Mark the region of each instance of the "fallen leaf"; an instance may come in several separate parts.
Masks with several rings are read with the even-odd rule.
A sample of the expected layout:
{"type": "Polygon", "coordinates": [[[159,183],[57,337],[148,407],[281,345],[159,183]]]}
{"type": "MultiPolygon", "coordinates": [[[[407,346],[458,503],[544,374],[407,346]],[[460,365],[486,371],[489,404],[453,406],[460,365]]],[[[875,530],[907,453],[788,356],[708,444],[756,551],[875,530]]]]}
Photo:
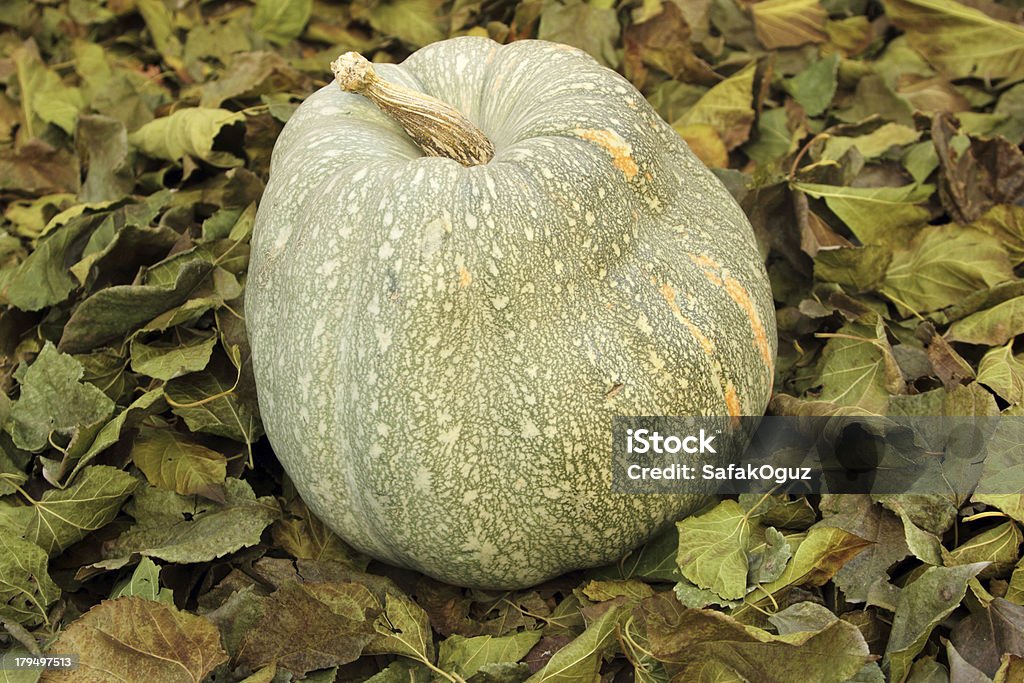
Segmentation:
{"type": "Polygon", "coordinates": [[[883,661],[883,666],[888,668],[891,679],[902,681],[909,670],[915,657],[921,652],[933,629],[957,607],[966,593],[968,581],[980,572],[987,564],[983,562],[953,567],[929,567],[899,593],[890,636],[883,661]]]}
{"type": "Polygon", "coordinates": [[[822,525],[841,528],[871,543],[868,547],[850,560],[837,572],[834,580],[850,601],[863,602],[867,601],[869,588],[878,578],[887,576],[888,569],[908,555],[909,551],[905,541],[901,520],[890,511],[875,503],[866,495],[828,495],[823,497],[821,505],[824,513],[822,525]]]}
{"type": "Polygon", "coordinates": [[[600,63],[613,68],[619,66],[619,58],[615,46],[619,39],[621,28],[614,9],[578,0],[564,0],[545,4],[542,10],[537,35],[538,39],[568,44],[586,51],[600,63]]]}
{"type": "Polygon", "coordinates": [[[51,556],[58,554],[90,533],[103,527],[116,517],[125,501],[137,487],[138,481],[126,472],[103,464],[82,469],[71,484],[66,489],[52,489],[45,492],[31,507],[25,508],[26,523],[23,536],[38,545],[51,556]]]}
{"type": "Polygon", "coordinates": [[[829,208],[843,221],[863,244],[882,244],[894,247],[901,246],[907,229],[919,227],[925,223],[929,215],[928,210],[918,205],[927,200],[934,191],[934,186],[911,184],[900,187],[881,187],[869,188],[838,186],[796,182],[793,187],[813,197],[824,199],[829,208]]]}
{"type": "Polygon", "coordinates": [[[257,499],[248,483],[229,477],[225,482],[225,500],[223,504],[181,495],[153,487],[142,487],[125,508],[135,519],[135,524],[116,539],[105,544],[103,567],[121,567],[136,553],[174,563],[193,563],[209,561],[248,546],[258,544],[263,530],[279,517],[280,511],[277,502],[268,495],[257,499]]]}
{"type": "Polygon", "coordinates": [[[757,36],[762,45],[769,50],[788,47],[796,47],[810,43],[824,43],[827,37],[824,29],[827,13],[818,0],[762,0],[751,5],[751,9],[757,36]]]}
{"type": "Polygon", "coordinates": [[[21,395],[10,411],[11,434],[15,444],[24,450],[36,452],[45,448],[53,434],[68,436],[78,427],[104,420],[113,413],[114,403],[94,385],[80,383],[84,369],[75,359],[58,351],[51,343],[47,342],[33,363],[17,376],[21,387],[21,395]]]}
{"type": "Polygon", "coordinates": [[[977,381],[987,386],[1003,399],[1012,405],[1024,402],[1024,363],[1013,354],[1012,342],[1004,346],[990,349],[982,358],[978,367],[977,381]]]}
{"type": "Polygon", "coordinates": [[[992,18],[975,8],[950,0],[884,0],[885,13],[897,27],[905,31],[913,47],[940,71],[956,78],[1004,79],[1012,82],[1024,78],[1024,29],[1019,26],[992,18]]]}
{"type": "Polygon", "coordinates": [[[981,232],[954,225],[927,226],[920,230],[904,249],[895,249],[880,290],[894,302],[904,315],[912,313],[921,314],[943,307],[977,290],[991,287],[1015,278],[1007,253],[998,240],[981,232]]]}
{"type": "Polygon", "coordinates": [[[187,300],[194,290],[213,269],[212,263],[202,261],[192,261],[182,268],[173,283],[154,285],[119,285],[100,290],[80,303],[64,327],[59,346],[64,351],[71,353],[82,353],[121,336],[187,300]]]}
{"type": "Polygon", "coordinates": [[[1003,345],[1024,331],[1024,297],[1016,297],[965,317],[953,323],[944,337],[949,341],[988,345],[988,346],[1003,345]]]}
{"type": "Polygon", "coordinates": [[[133,462],[145,475],[151,485],[185,495],[199,494],[208,496],[225,482],[227,461],[223,454],[200,445],[174,430],[143,428],[133,444],[131,454],[133,462]]]}
{"type": "Polygon", "coordinates": [[[15,149],[5,146],[0,148],[0,190],[10,191],[35,195],[61,192],[78,193],[80,186],[79,159],[66,149],[52,146],[42,140],[34,139],[15,149]]]}
{"type": "Polygon", "coordinates": [[[251,670],[274,663],[297,676],[304,676],[310,671],[347,664],[358,659],[375,634],[370,622],[377,613],[376,600],[365,587],[354,583],[292,583],[285,584],[258,603],[258,614],[247,629],[233,657],[234,662],[251,670]]]}
{"type": "Polygon", "coordinates": [[[691,126],[703,124],[709,126],[717,131],[727,150],[732,150],[747,140],[756,114],[752,107],[752,92],[757,62],[752,62],[735,74],[708,90],[694,106],[672,124],[677,130],[691,126]]]}
{"type": "Polygon", "coordinates": [[[677,562],[684,576],[698,586],[712,591],[725,599],[740,599],[746,594],[748,579],[748,548],[755,524],[746,512],[736,501],[724,500],[709,512],[698,516],[692,516],[678,522],[679,540],[677,562]]]}
{"type": "Polygon", "coordinates": [[[312,0],[257,0],[252,18],[252,27],[266,39],[277,45],[285,45],[299,36],[302,32],[310,18],[313,4],[312,0]]]}
{"type": "MultiPolygon", "coordinates": [[[[837,87],[837,79],[839,60],[838,55],[831,55],[815,62],[795,76],[785,81],[785,88],[804,109],[808,116],[817,116],[823,113],[832,101],[837,87]]],[[[766,3],[762,2],[754,5],[755,8],[766,3]]],[[[819,4],[815,0],[814,5],[819,4]]]]}
{"type": "Polygon", "coordinates": [[[106,683],[113,677],[119,680],[194,683],[201,680],[228,659],[222,647],[217,629],[206,619],[177,609],[171,605],[138,597],[124,597],[113,600],[104,600],[65,628],[50,649],[55,654],[72,652],[79,656],[76,669],[47,670],[40,680],[44,683],[59,683],[63,681],[106,683]]]}
{"type": "Polygon", "coordinates": [[[61,590],[51,579],[47,570],[48,559],[46,553],[36,545],[12,533],[0,533],[0,578],[0,618],[31,627],[48,621],[47,608],[61,596],[61,590]]]}
{"type": "Polygon", "coordinates": [[[527,683],[571,683],[575,681],[592,681],[599,672],[603,656],[616,644],[616,633],[621,623],[629,614],[628,610],[614,603],[611,607],[589,624],[584,632],[556,652],[540,670],[527,679],[527,683]]]}
{"type": "Polygon", "coordinates": [[[467,679],[488,665],[519,662],[537,643],[541,637],[541,631],[521,631],[504,637],[480,636],[468,638],[457,635],[451,636],[439,643],[438,666],[444,670],[467,679]]]}
{"type": "Polygon", "coordinates": [[[239,113],[217,108],[194,107],[180,109],[169,115],[149,122],[129,135],[127,140],[143,153],[151,157],[180,163],[187,156],[204,161],[219,168],[229,168],[242,165],[242,160],[231,151],[218,149],[222,136],[239,134],[237,129],[244,125],[245,116],[239,113]]]}
{"type": "Polygon", "coordinates": [[[116,585],[110,595],[110,599],[135,596],[149,600],[158,601],[173,606],[174,602],[173,590],[160,587],[160,576],[161,568],[149,558],[143,557],[133,571],[130,577],[116,585]]]}

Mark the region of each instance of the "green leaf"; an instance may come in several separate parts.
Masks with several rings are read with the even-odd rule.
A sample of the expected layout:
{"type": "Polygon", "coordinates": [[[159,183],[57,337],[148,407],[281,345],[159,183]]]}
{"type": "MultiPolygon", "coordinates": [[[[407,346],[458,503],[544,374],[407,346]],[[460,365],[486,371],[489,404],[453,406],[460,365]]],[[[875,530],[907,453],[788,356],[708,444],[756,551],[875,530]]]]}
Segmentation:
{"type": "Polygon", "coordinates": [[[818,0],[764,0],[751,6],[757,38],[765,48],[771,50],[787,47],[797,47],[804,44],[825,42],[826,38],[824,27],[828,15],[818,0]]]}
{"type": "Polygon", "coordinates": [[[254,30],[271,42],[277,45],[283,45],[295,39],[301,34],[309,20],[312,10],[313,0],[257,0],[252,19],[252,26],[254,30]]]}
{"type": "Polygon", "coordinates": [[[563,2],[546,2],[541,12],[537,38],[571,45],[587,52],[603,65],[614,68],[619,65],[619,57],[615,48],[619,40],[621,28],[614,9],[594,3],[577,0],[567,0],[563,2]]]}
{"type": "Polygon", "coordinates": [[[373,624],[378,636],[367,651],[371,653],[387,653],[400,655],[425,663],[433,663],[436,656],[428,616],[422,608],[406,596],[388,593],[385,599],[384,611],[373,624]]]}
{"type": "Polygon", "coordinates": [[[727,150],[732,150],[747,140],[756,114],[752,108],[753,86],[757,63],[752,62],[735,74],[714,86],[699,99],[697,103],[680,118],[671,124],[677,129],[702,124],[710,126],[718,132],[727,150]]]}
{"type": "Polygon", "coordinates": [[[210,622],[202,617],[178,610],[172,605],[132,596],[102,602],[66,627],[51,647],[54,653],[74,652],[79,659],[75,675],[85,680],[101,680],[200,681],[229,658],[222,648],[218,631],[210,622]]]}
{"type": "Polygon", "coordinates": [[[257,499],[248,483],[229,477],[225,483],[225,500],[223,504],[192,497],[186,497],[154,487],[145,487],[139,490],[126,508],[136,521],[134,525],[105,547],[104,556],[109,559],[99,563],[99,567],[113,568],[124,566],[134,553],[175,563],[192,563],[209,561],[242,548],[258,544],[263,530],[280,516],[279,506],[274,498],[266,496],[257,499]]]}
{"type": "Polygon", "coordinates": [[[10,411],[11,434],[15,444],[21,449],[34,452],[44,449],[48,444],[52,434],[69,435],[78,427],[104,420],[113,413],[114,403],[96,386],[80,383],[84,370],[77,360],[58,351],[51,343],[47,342],[33,363],[19,377],[21,396],[10,411]]]}
{"type": "Polygon", "coordinates": [[[796,136],[789,128],[789,118],[785,109],[781,107],[762,111],[758,118],[756,139],[744,145],[743,150],[749,157],[761,165],[767,165],[795,151],[798,143],[796,136]]]}
{"type": "Polygon", "coordinates": [[[820,523],[804,534],[789,535],[787,539],[793,549],[793,556],[780,577],[773,582],[761,584],[756,592],[748,595],[748,602],[735,609],[732,614],[737,617],[754,610],[753,606],[771,602],[766,596],[758,599],[757,595],[770,596],[794,586],[821,586],[829,580],[845,565],[872,543],[842,529],[825,526],[820,523]]]}
{"type": "Polygon", "coordinates": [[[135,596],[164,603],[170,605],[174,604],[173,592],[169,589],[159,587],[160,567],[147,557],[143,557],[134,570],[132,576],[117,584],[111,592],[110,598],[115,599],[120,597],[135,596]]]}
{"type": "Polygon", "coordinates": [[[199,335],[182,345],[151,345],[141,342],[137,336],[133,338],[130,346],[132,370],[147,376],[166,381],[194,372],[198,372],[206,368],[217,340],[216,335],[204,336],[199,335]]]}
{"type": "Polygon", "coordinates": [[[678,522],[679,538],[677,562],[684,576],[699,587],[711,590],[723,598],[734,599],[742,598],[746,593],[749,564],[747,557],[753,525],[746,511],[735,501],[725,500],[705,514],[687,518],[678,522]]]}
{"type": "Polygon", "coordinates": [[[141,395],[115,417],[100,428],[95,437],[84,452],[76,453],[69,447],[56,478],[63,478],[68,466],[73,462],[74,466],[67,478],[73,478],[98,455],[118,441],[125,430],[135,427],[142,419],[165,409],[163,389],[157,388],[141,395]]]}
{"type": "Polygon", "coordinates": [[[69,269],[78,258],[91,232],[100,222],[95,216],[85,216],[71,220],[51,231],[39,240],[36,247],[12,274],[3,293],[10,304],[24,311],[36,311],[66,300],[77,285],[69,269]]]}
{"type": "Polygon", "coordinates": [[[952,567],[929,567],[912,582],[900,591],[893,620],[891,632],[882,665],[887,666],[892,680],[902,681],[909,670],[914,658],[920,653],[934,628],[940,623],[959,605],[966,592],[968,582],[985,567],[985,562],[952,567]]]}
{"type": "Polygon", "coordinates": [[[965,317],[953,323],[945,335],[946,340],[950,341],[993,346],[1006,344],[1016,336],[1024,332],[1024,297],[1016,297],[965,317]]]}
{"type": "Polygon", "coordinates": [[[244,124],[245,118],[243,114],[217,108],[196,107],[180,109],[167,116],[151,121],[129,135],[128,139],[131,144],[150,157],[178,162],[188,155],[220,168],[229,168],[242,165],[242,160],[229,151],[216,149],[219,137],[237,124],[244,124]]]}
{"type": "Polygon", "coordinates": [[[792,187],[814,197],[824,199],[829,208],[846,224],[863,244],[884,244],[895,247],[901,246],[906,229],[916,227],[925,223],[929,215],[928,210],[917,205],[926,201],[934,190],[934,186],[911,184],[900,187],[881,187],[871,188],[835,186],[797,182],[792,187]]]}
{"type": "Polygon", "coordinates": [[[209,497],[225,482],[227,461],[223,454],[204,447],[188,439],[182,434],[174,430],[144,428],[134,442],[131,453],[132,460],[146,476],[150,484],[183,495],[201,494],[209,497]]]}
{"type": "Polygon", "coordinates": [[[893,258],[893,252],[886,246],[874,244],[864,246],[826,249],[820,249],[814,257],[814,274],[820,280],[846,285],[856,292],[875,290],[882,282],[893,258]]]}
{"type": "Polygon", "coordinates": [[[1024,363],[1013,355],[1012,342],[1004,346],[991,349],[982,357],[978,369],[977,381],[985,385],[1010,404],[1018,404],[1024,401],[1024,363]]]}
{"type": "Polygon", "coordinates": [[[519,662],[541,638],[541,631],[522,631],[509,636],[495,637],[487,635],[468,638],[458,635],[452,635],[439,644],[438,667],[467,679],[489,664],[514,663],[519,662]]]}
{"type": "Polygon", "coordinates": [[[876,414],[885,414],[889,398],[887,382],[887,361],[891,361],[891,350],[882,331],[860,323],[851,323],[841,328],[826,344],[822,354],[821,379],[822,387],[820,398],[835,404],[862,408],[876,414]]]}
{"type": "Polygon", "coordinates": [[[136,0],[136,6],[141,14],[155,46],[160,53],[165,63],[174,69],[179,69],[184,66],[181,60],[182,52],[182,46],[175,32],[174,19],[166,4],[161,0],[136,0]]]}
{"type": "Polygon", "coordinates": [[[0,654],[0,683],[38,683],[43,673],[43,669],[28,669],[18,666],[18,658],[31,657],[34,653],[30,652],[22,647],[15,647],[0,654]]]}
{"type": "Polygon", "coordinates": [[[878,578],[885,576],[890,567],[906,557],[909,553],[900,519],[890,511],[873,502],[868,495],[836,495],[830,494],[822,497],[821,508],[824,514],[822,525],[837,527],[871,542],[869,546],[846,563],[835,575],[835,582],[844,592],[847,600],[854,602],[864,602],[868,599],[869,589],[878,578]]]}
{"type": "Polygon", "coordinates": [[[251,376],[244,367],[241,379],[235,367],[227,361],[216,357],[205,372],[188,375],[169,382],[165,388],[175,413],[183,418],[191,431],[208,433],[229,438],[250,445],[263,434],[251,376]]]}
{"type": "Polygon", "coordinates": [[[924,183],[931,174],[939,165],[938,156],[934,144],[930,141],[925,141],[910,146],[903,156],[903,164],[916,183],[924,183]]]}
{"type": "Polygon", "coordinates": [[[1020,559],[1017,563],[1009,581],[1005,598],[1010,601],[1020,605],[1024,604],[1024,559],[1020,559]]]}
{"type": "Polygon", "coordinates": [[[1009,419],[998,421],[986,445],[987,456],[982,467],[982,474],[971,500],[996,507],[1006,513],[1016,521],[1024,523],[1024,431],[1020,407],[1012,407],[1005,412],[1009,419]]]}
{"type": "Polygon", "coordinates": [[[703,608],[713,606],[717,606],[725,608],[732,608],[738,606],[742,602],[725,599],[713,591],[701,588],[685,580],[676,583],[673,588],[673,592],[677,600],[684,606],[694,608],[703,608]]]}
{"type": "Polygon", "coordinates": [[[802,630],[776,636],[754,626],[746,625],[727,615],[711,610],[688,609],[659,596],[642,604],[640,615],[646,630],[651,652],[661,661],[670,663],[678,681],[843,681],[854,675],[864,664],[869,653],[867,644],[855,625],[834,618],[819,630],[802,630]]]}
{"type": "MultiPolygon", "coordinates": [[[[920,138],[921,132],[910,127],[891,122],[883,125],[870,133],[856,137],[834,136],[827,139],[821,155],[822,159],[839,160],[850,148],[856,148],[865,159],[873,159],[883,156],[892,149],[912,144],[920,138]]],[[[925,149],[931,149],[935,165],[937,165],[937,158],[934,154],[934,147],[929,143],[925,143],[921,146],[925,149]]]]}
{"type": "Polygon", "coordinates": [[[825,606],[809,601],[796,603],[769,616],[768,620],[776,629],[779,635],[786,635],[802,632],[817,632],[823,630],[836,621],[836,615],[825,606]]]}
{"type": "Polygon", "coordinates": [[[949,566],[962,565],[986,561],[990,565],[979,573],[979,578],[989,578],[993,576],[1001,576],[1011,571],[1018,559],[1018,551],[1024,537],[1016,523],[1012,520],[983,531],[968,539],[952,550],[944,554],[944,565],[949,566]]]}
{"type": "Polygon", "coordinates": [[[48,559],[46,553],[36,545],[13,534],[3,533],[0,526],[0,619],[8,620],[31,627],[47,621],[47,607],[61,596],[61,591],[51,579],[47,571],[48,559]]]}
{"type": "Polygon", "coordinates": [[[769,583],[780,577],[792,555],[791,549],[787,539],[782,533],[771,527],[766,527],[764,531],[764,543],[752,546],[749,552],[750,574],[749,583],[769,583]]]}
{"type": "Polygon", "coordinates": [[[111,117],[95,114],[86,114],[79,118],[76,133],[76,143],[82,158],[86,161],[88,170],[80,194],[81,201],[92,202],[120,199],[131,192],[134,185],[134,178],[130,164],[128,140],[125,124],[121,121],[111,117]]]}
{"type": "Polygon", "coordinates": [[[650,539],[646,544],[617,563],[597,571],[598,578],[615,578],[628,579],[633,578],[650,581],[676,582],[682,578],[677,562],[678,548],[678,531],[675,525],[670,525],[650,539]]]}
{"type": "Polygon", "coordinates": [[[1019,265],[1024,261],[1024,206],[1000,204],[993,207],[970,225],[972,227],[999,238],[1006,248],[1014,266],[1019,265]]]}
{"type": "Polygon", "coordinates": [[[924,313],[954,304],[969,294],[1014,278],[1014,274],[1005,250],[998,240],[981,232],[950,224],[941,226],[931,226],[921,229],[906,248],[895,250],[880,291],[895,302],[903,313],[924,313]]]}
{"type": "Polygon", "coordinates": [[[297,559],[344,563],[358,570],[364,570],[371,559],[359,553],[349,546],[310,511],[304,502],[296,495],[288,504],[283,518],[275,522],[271,530],[274,542],[282,549],[297,559]]]}
{"type": "Polygon", "coordinates": [[[14,51],[13,55],[24,118],[27,125],[27,133],[29,137],[42,136],[45,124],[54,124],[70,135],[74,132],[78,114],[85,104],[81,92],[78,88],[65,86],[58,75],[43,64],[34,41],[29,41],[14,51]]]}
{"type": "Polygon", "coordinates": [[[364,683],[429,683],[433,680],[431,671],[423,665],[415,662],[400,659],[392,662],[380,671],[364,681],[364,683]]]}
{"type": "Polygon", "coordinates": [[[80,353],[91,350],[104,343],[120,337],[161,314],[184,302],[211,271],[213,267],[209,262],[199,260],[188,263],[180,269],[174,283],[159,285],[117,285],[101,289],[78,305],[65,327],[60,342],[61,349],[71,353],[80,353]]]}
{"type": "Polygon", "coordinates": [[[71,485],[64,489],[52,489],[47,491],[30,507],[24,508],[27,519],[23,536],[38,545],[51,556],[58,554],[93,531],[102,528],[116,517],[123,503],[139,484],[129,473],[103,464],[84,468],[71,485]]]}
{"type": "MultiPolygon", "coordinates": [[[[1,444],[0,447],[0,496],[4,496],[16,492],[16,486],[21,486],[28,479],[28,475],[14,461],[6,452],[1,444]]],[[[4,421],[0,416],[0,426],[4,421]]]]}
{"type": "MultiPolygon", "coordinates": [[[[785,81],[784,87],[804,109],[808,116],[817,116],[823,113],[832,101],[836,90],[839,59],[838,55],[834,54],[815,62],[796,76],[785,81]]],[[[767,3],[763,2],[754,5],[755,11],[757,7],[767,3]]],[[[792,0],[783,0],[789,4],[792,0]]],[[[819,5],[815,0],[812,5],[819,5]]],[[[766,0],[771,3],[777,0],[766,0]]],[[[807,0],[801,0],[805,5],[807,0]]]]}
{"type": "Polygon", "coordinates": [[[591,683],[597,676],[601,666],[603,656],[616,644],[616,634],[622,622],[630,613],[620,605],[613,605],[589,624],[584,632],[554,654],[544,667],[528,679],[526,683],[591,683]]]}
{"type": "Polygon", "coordinates": [[[1024,78],[1024,28],[1011,23],[994,19],[978,9],[950,0],[884,0],[885,13],[897,27],[905,31],[912,46],[934,66],[949,77],[956,78],[1002,79],[1014,81],[1024,78]]]}

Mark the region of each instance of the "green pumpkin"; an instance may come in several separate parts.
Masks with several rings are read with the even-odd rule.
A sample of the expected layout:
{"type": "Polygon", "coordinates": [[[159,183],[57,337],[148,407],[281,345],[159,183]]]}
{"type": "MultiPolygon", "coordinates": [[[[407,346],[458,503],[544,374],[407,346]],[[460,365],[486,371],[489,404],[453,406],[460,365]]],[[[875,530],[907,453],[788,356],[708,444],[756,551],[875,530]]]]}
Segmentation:
{"type": "Polygon", "coordinates": [[[567,571],[615,561],[669,522],[694,511],[700,495],[632,495],[611,493],[610,422],[615,415],[762,415],[771,391],[776,341],[772,295],[750,225],[728,192],[628,82],[577,49],[540,40],[502,44],[467,36],[424,47],[400,65],[375,65],[379,77],[448,102],[493,142],[493,160],[467,167],[449,158],[426,155],[401,126],[369,100],[330,83],[299,106],[279,137],[254,233],[245,307],[260,409],[272,447],[306,503],[339,535],[365,554],[459,585],[506,589],[528,586],[567,571]]]}

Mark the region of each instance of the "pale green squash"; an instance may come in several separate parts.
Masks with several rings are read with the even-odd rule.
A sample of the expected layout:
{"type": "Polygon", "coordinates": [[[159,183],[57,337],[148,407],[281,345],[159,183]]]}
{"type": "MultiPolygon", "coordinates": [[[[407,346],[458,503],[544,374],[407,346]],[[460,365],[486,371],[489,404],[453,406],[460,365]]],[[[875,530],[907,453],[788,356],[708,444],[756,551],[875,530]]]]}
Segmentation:
{"type": "Polygon", "coordinates": [[[613,415],[762,415],[771,390],[776,341],[772,296],[749,223],[727,191],[627,81],[574,48],[534,40],[502,45],[468,36],[430,45],[398,65],[377,65],[379,76],[449,102],[477,125],[495,146],[491,162],[467,167],[448,158],[426,157],[400,126],[369,101],[330,83],[298,108],[276,143],[270,179],[256,222],[245,305],[260,407],[271,445],[306,502],[338,535],[369,555],[457,584],[491,588],[522,587],[573,569],[615,561],[669,521],[693,511],[699,497],[613,494],[610,488],[610,428],[613,415]]]}

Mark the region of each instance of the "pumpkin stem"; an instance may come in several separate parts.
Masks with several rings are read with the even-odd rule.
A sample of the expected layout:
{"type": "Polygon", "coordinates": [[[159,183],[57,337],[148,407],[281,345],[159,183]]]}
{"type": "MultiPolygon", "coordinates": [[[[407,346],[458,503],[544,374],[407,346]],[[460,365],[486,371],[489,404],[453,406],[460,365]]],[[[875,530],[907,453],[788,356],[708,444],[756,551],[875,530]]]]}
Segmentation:
{"type": "Polygon", "coordinates": [[[337,81],[343,91],[362,95],[370,100],[385,113],[398,122],[426,155],[448,157],[466,166],[485,164],[494,156],[494,146],[482,131],[458,110],[436,98],[384,80],[375,72],[371,63],[357,52],[347,52],[330,64],[337,81]]]}

